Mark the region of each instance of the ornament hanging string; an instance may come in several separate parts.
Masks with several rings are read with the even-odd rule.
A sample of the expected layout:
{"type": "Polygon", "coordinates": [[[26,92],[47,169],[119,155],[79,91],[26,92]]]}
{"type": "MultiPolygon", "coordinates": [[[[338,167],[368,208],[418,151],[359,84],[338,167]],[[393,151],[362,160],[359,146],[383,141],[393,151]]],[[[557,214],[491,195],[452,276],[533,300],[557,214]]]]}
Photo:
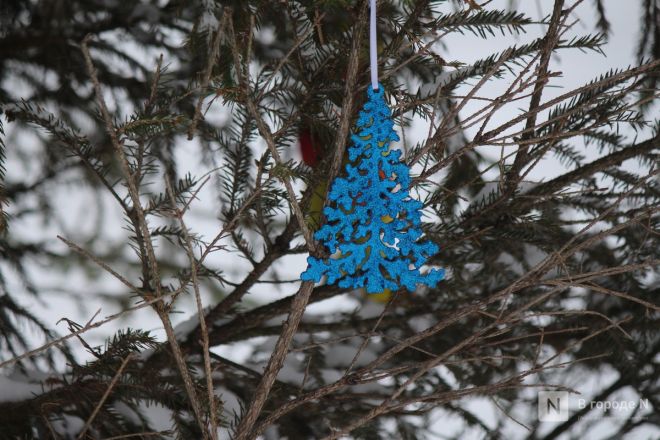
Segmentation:
{"type": "Polygon", "coordinates": [[[373,90],[378,90],[378,69],[377,50],[376,11],[376,6],[377,0],[370,0],[370,62],[371,84],[373,90]]]}

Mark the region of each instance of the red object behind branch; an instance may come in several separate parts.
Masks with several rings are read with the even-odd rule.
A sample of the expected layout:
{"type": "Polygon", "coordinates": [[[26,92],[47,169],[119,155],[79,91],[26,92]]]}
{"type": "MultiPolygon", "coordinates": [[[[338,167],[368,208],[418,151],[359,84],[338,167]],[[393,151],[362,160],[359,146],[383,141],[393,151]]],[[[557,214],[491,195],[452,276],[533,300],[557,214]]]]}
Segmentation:
{"type": "Polygon", "coordinates": [[[318,163],[321,157],[321,152],[318,144],[313,137],[309,129],[305,128],[300,130],[299,139],[300,149],[302,154],[302,158],[305,164],[311,167],[315,167],[318,163]]]}

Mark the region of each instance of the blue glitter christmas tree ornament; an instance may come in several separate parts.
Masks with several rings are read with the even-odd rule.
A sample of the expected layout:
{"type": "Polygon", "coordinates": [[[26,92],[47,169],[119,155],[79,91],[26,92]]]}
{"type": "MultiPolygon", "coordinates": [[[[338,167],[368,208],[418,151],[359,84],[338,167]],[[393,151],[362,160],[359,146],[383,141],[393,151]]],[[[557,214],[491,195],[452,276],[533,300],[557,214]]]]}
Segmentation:
{"type": "Polygon", "coordinates": [[[403,287],[412,292],[419,283],[434,288],[444,276],[444,270],[433,269],[424,274],[419,271],[428,259],[439,251],[435,243],[423,239],[420,220],[422,204],[409,196],[410,179],[408,166],[401,160],[401,150],[390,149],[390,142],[399,141],[391,116],[391,112],[384,98],[383,87],[379,84],[377,89],[369,87],[368,100],[359,115],[357,123],[357,134],[352,135],[352,143],[348,150],[348,161],[345,167],[345,177],[336,177],[329,193],[329,202],[323,211],[327,222],[314,234],[332,256],[326,259],[308,257],[308,269],[301,274],[301,280],[319,282],[325,274],[328,283],[337,285],[342,288],[366,288],[367,293],[380,293],[387,289],[396,290],[403,287]]]}

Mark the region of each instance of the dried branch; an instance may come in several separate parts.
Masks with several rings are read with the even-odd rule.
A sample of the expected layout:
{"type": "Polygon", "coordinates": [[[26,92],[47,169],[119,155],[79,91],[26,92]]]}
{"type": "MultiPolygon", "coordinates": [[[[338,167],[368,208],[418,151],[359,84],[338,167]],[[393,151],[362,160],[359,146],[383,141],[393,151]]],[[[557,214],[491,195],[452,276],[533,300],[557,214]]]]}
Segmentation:
{"type": "MultiPolygon", "coordinates": [[[[89,34],[82,42],[81,47],[86,64],[87,72],[91,79],[93,84],[97,101],[106,129],[119,160],[129,194],[133,204],[132,211],[126,212],[127,216],[133,220],[141,245],[146,251],[146,259],[149,272],[145,274],[145,281],[151,280],[149,288],[155,290],[155,297],[162,297],[161,284],[158,265],[144,211],[141,204],[139,192],[130,169],[130,165],[116,131],[102,93],[101,86],[88,47],[88,41],[92,38],[89,34]]],[[[180,348],[167,310],[162,302],[155,302],[154,307],[165,328],[166,334],[189,398],[190,403],[201,431],[205,440],[209,437],[203,418],[203,414],[192,379],[186,365],[186,361],[180,348]]]]}
{"type": "Polygon", "coordinates": [[[197,275],[198,267],[190,234],[183,217],[185,212],[179,209],[177,203],[171,183],[166,179],[166,187],[172,206],[174,213],[180,224],[184,239],[186,251],[190,264],[191,276],[198,316],[199,316],[204,366],[204,370],[206,379],[208,403],[209,404],[210,434],[213,440],[217,440],[217,429],[218,425],[217,418],[216,401],[214,389],[209,346],[209,335],[204,316],[204,309],[201,297],[199,280],[197,275]]]}
{"type": "Polygon", "coordinates": [[[118,382],[125,368],[132,359],[134,355],[130,354],[122,361],[115,375],[108,386],[102,397],[97,404],[89,418],[78,435],[78,440],[84,439],[85,435],[91,426],[96,416],[103,405],[118,382]]]}
{"type": "MultiPolygon", "coordinates": [[[[563,23],[562,16],[566,17],[569,15],[563,12],[564,4],[564,0],[555,0],[549,26],[546,34],[544,38],[544,42],[540,57],[539,65],[537,69],[537,75],[540,81],[535,84],[531,98],[528,111],[529,115],[525,126],[526,132],[522,137],[523,142],[534,135],[532,131],[536,125],[536,119],[538,114],[534,111],[540,104],[544,88],[547,84],[547,80],[543,80],[547,75],[550,59],[555,47],[558,42],[560,34],[560,28],[563,23]]],[[[519,148],[514,160],[514,162],[506,177],[505,186],[509,192],[517,186],[520,172],[528,160],[528,154],[529,144],[522,144],[519,148]]],[[[572,7],[576,6],[581,2],[577,1],[572,7]]]]}
{"type": "MultiPolygon", "coordinates": [[[[206,91],[210,82],[214,66],[219,55],[220,44],[224,35],[222,27],[223,28],[225,21],[225,14],[218,25],[208,56],[207,64],[204,71],[200,88],[202,92],[206,91]]],[[[202,117],[201,109],[205,96],[201,93],[196,105],[194,114],[188,133],[188,140],[192,140],[198,124],[202,117]]]]}

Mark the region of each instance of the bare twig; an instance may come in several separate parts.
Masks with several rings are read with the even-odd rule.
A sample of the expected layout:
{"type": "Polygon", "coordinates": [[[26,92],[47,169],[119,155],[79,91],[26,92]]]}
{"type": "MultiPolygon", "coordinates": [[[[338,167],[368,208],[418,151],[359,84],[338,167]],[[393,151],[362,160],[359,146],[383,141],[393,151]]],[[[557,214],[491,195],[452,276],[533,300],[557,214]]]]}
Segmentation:
{"type": "Polygon", "coordinates": [[[122,362],[117,371],[100,400],[99,401],[77,437],[80,440],[84,438],[86,433],[91,426],[96,416],[102,407],[119,380],[125,368],[131,360],[134,354],[129,354],[122,362]]]}
{"type": "Polygon", "coordinates": [[[57,238],[65,243],[69,247],[77,253],[84,257],[89,259],[105,270],[113,276],[132,291],[139,292],[138,288],[124,277],[113,269],[107,264],[86,250],[82,248],[76,244],[67,239],[63,237],[58,235],[57,238]]]}
{"type": "MultiPolygon", "coordinates": [[[[113,121],[104,99],[100,83],[87,45],[92,35],[88,35],[82,42],[81,47],[86,64],[87,71],[92,81],[94,87],[96,98],[106,129],[118,158],[125,179],[129,194],[133,204],[132,211],[126,212],[127,216],[133,220],[140,244],[144,250],[143,256],[146,260],[145,282],[151,281],[149,288],[155,289],[156,297],[162,296],[161,284],[158,265],[144,211],[140,199],[139,191],[131,173],[130,165],[113,124],[113,121]]],[[[179,345],[167,310],[161,301],[154,303],[155,309],[164,326],[168,341],[171,348],[184,384],[195,417],[204,438],[208,439],[208,433],[203,418],[203,413],[197,397],[193,381],[187,368],[185,359],[179,345]]]]}
{"type": "MultiPolygon", "coordinates": [[[[548,30],[544,39],[544,44],[541,50],[540,60],[537,72],[539,79],[546,77],[551,56],[559,39],[560,29],[562,22],[561,18],[563,14],[564,0],[555,0],[548,30]]],[[[517,180],[521,169],[527,161],[529,144],[520,146],[511,168],[506,178],[505,187],[510,191],[518,184],[517,180]]],[[[540,104],[544,88],[548,82],[544,80],[536,83],[530,102],[529,109],[529,116],[526,123],[526,129],[531,131],[523,136],[523,140],[533,136],[531,129],[536,126],[537,113],[533,111],[540,104]]]]}
{"type": "MultiPolygon", "coordinates": [[[[249,83],[249,79],[245,77],[234,30],[233,21],[229,15],[228,22],[228,36],[233,56],[235,66],[235,70],[243,91],[243,96],[247,108],[257,126],[259,132],[265,141],[269,151],[276,163],[280,166],[284,166],[277,148],[271,131],[267,124],[262,117],[255,103],[251,97],[252,91],[249,83]]],[[[289,198],[289,202],[310,252],[315,253],[316,251],[315,242],[303,215],[290,179],[287,175],[281,179],[286,189],[289,198]]]]}
{"type": "MultiPolygon", "coordinates": [[[[0,368],[14,364],[20,361],[37,355],[53,347],[61,345],[69,339],[76,337],[90,330],[98,328],[110,322],[126,316],[127,314],[147,307],[151,307],[158,302],[162,302],[169,298],[178,294],[178,291],[174,291],[163,294],[161,297],[153,297],[149,299],[145,299],[142,303],[130,308],[109,316],[100,321],[93,323],[90,321],[84,326],[77,330],[66,335],[48,342],[34,349],[8,360],[0,362],[0,368]]],[[[97,312],[95,316],[99,313],[97,312]]]]}
{"type": "Polygon", "coordinates": [[[180,224],[184,240],[187,255],[189,260],[192,282],[200,325],[204,366],[205,375],[206,377],[207,393],[209,407],[210,433],[213,440],[217,439],[217,413],[210,356],[208,331],[204,317],[204,309],[200,292],[198,275],[197,274],[198,268],[191,237],[183,217],[185,213],[178,208],[177,202],[170,181],[166,179],[166,189],[171,201],[172,207],[180,224]]]}
{"type": "MultiPolygon", "coordinates": [[[[314,286],[313,282],[303,282],[291,305],[291,311],[267,365],[262,378],[248,407],[236,430],[236,440],[241,440],[247,438],[266,400],[278,373],[283,365],[291,341],[303,314],[314,286]]],[[[238,78],[241,85],[248,110],[254,119],[260,134],[265,140],[268,148],[276,163],[282,166],[282,161],[277,150],[271,131],[261,116],[256,105],[251,97],[251,89],[248,80],[244,77],[231,15],[228,20],[228,35],[238,78]]],[[[310,252],[315,253],[316,249],[312,235],[306,223],[291,182],[288,176],[284,176],[282,180],[285,186],[291,206],[310,252]]]]}
{"type": "Polygon", "coordinates": [[[202,93],[198,99],[195,109],[194,115],[188,133],[188,140],[192,140],[198,124],[202,116],[201,109],[205,97],[204,93],[208,87],[217,58],[219,55],[220,44],[224,35],[222,27],[223,28],[225,21],[225,14],[219,23],[209,51],[207,63],[200,86],[202,93]]]}

